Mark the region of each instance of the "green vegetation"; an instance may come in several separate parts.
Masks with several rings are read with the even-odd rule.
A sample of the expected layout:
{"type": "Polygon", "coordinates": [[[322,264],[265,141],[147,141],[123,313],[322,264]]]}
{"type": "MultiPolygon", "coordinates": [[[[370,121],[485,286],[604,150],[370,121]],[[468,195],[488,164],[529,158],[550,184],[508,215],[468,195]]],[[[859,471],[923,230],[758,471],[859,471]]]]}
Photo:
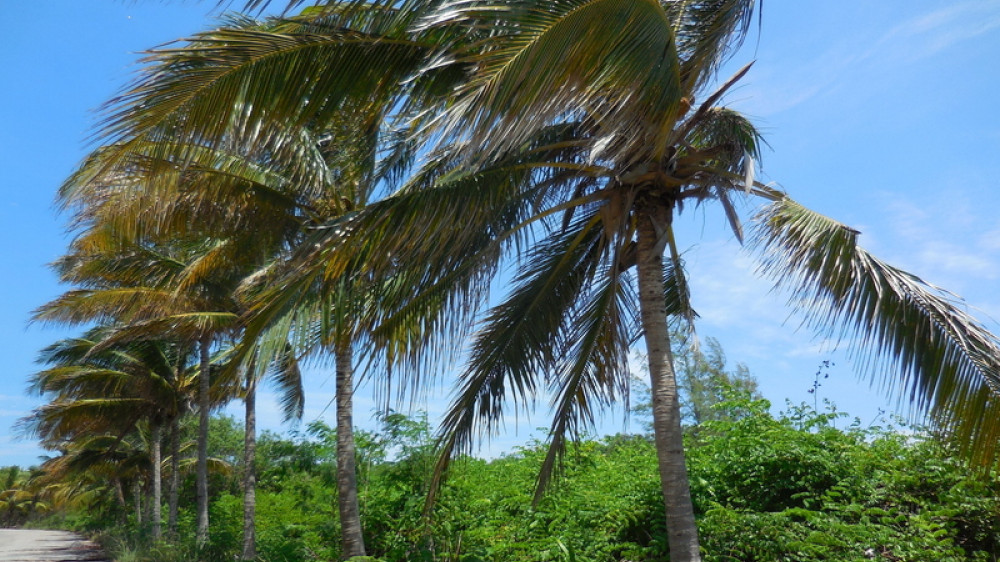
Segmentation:
{"type": "MultiPolygon", "coordinates": [[[[732,393],[729,400],[713,406],[720,420],[707,422],[688,438],[689,464],[695,507],[707,562],[896,560],[938,562],[990,561],[1000,559],[1000,476],[970,474],[967,466],[923,431],[912,428],[869,427],[802,405],[774,418],[767,402],[732,393]]],[[[424,419],[390,413],[377,432],[358,431],[359,496],[366,544],[375,559],[386,561],[568,561],[606,562],[666,560],[667,552],[654,448],[649,435],[618,435],[571,445],[554,489],[534,508],[531,504],[537,469],[545,454],[545,444],[537,442],[492,461],[467,458],[456,463],[427,527],[422,517],[423,495],[434,459],[430,428],[424,419]]],[[[257,513],[259,561],[288,562],[339,559],[335,469],[335,434],[327,425],[316,421],[303,431],[284,436],[265,432],[259,442],[257,513]]],[[[50,517],[45,524],[68,524],[100,534],[122,560],[230,560],[239,552],[242,511],[238,464],[232,472],[216,474],[211,512],[213,539],[205,549],[196,550],[194,513],[182,509],[179,543],[149,545],[150,523],[119,526],[117,508],[109,497],[50,517]]],[[[233,419],[214,419],[212,456],[240,458],[241,430],[233,419]]],[[[194,494],[190,480],[181,495],[194,494]]]]}

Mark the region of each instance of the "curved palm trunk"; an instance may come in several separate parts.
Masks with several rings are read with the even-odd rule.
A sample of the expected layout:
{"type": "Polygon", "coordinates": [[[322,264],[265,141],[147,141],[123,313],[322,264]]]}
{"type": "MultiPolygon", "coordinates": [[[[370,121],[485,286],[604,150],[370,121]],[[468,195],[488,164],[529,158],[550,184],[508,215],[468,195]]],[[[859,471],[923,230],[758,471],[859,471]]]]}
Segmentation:
{"type": "Polygon", "coordinates": [[[701,562],[700,549],[686,469],[678,392],[673,364],[667,320],[663,275],[663,253],[656,224],[669,229],[671,209],[658,206],[638,216],[637,262],[640,312],[647,350],[653,409],[653,424],[662,492],[664,497],[671,562],[701,562]]]}
{"type": "Polygon", "coordinates": [[[353,436],[353,421],[352,417],[353,399],[353,357],[349,342],[339,342],[335,350],[336,362],[337,471],[338,503],[341,524],[342,558],[346,559],[356,556],[365,556],[365,548],[360,518],[355,461],[355,444],[353,436]]]}
{"type": "Polygon", "coordinates": [[[208,491],[207,472],[207,446],[209,426],[209,416],[210,402],[209,398],[210,384],[209,376],[210,370],[210,344],[212,339],[208,336],[203,336],[200,342],[200,360],[199,383],[199,427],[197,439],[196,480],[197,517],[196,543],[201,546],[207,544],[209,537],[208,491]]]}
{"type": "Polygon", "coordinates": [[[152,529],[152,535],[154,540],[160,540],[162,536],[162,518],[161,514],[162,492],[162,457],[161,440],[162,426],[158,423],[153,423],[151,431],[151,451],[152,485],[152,500],[150,506],[152,529]]]}
{"type": "Polygon", "coordinates": [[[243,489],[244,495],[242,560],[252,560],[256,558],[255,535],[255,515],[256,501],[255,497],[256,477],[255,463],[256,455],[256,414],[255,409],[257,380],[252,373],[248,373],[245,401],[245,428],[243,489]]]}
{"type": "Polygon", "coordinates": [[[168,484],[168,521],[167,525],[168,533],[171,537],[175,537],[177,532],[178,507],[179,491],[179,466],[180,444],[180,435],[179,418],[175,417],[171,420],[170,429],[170,478],[168,484]]]}

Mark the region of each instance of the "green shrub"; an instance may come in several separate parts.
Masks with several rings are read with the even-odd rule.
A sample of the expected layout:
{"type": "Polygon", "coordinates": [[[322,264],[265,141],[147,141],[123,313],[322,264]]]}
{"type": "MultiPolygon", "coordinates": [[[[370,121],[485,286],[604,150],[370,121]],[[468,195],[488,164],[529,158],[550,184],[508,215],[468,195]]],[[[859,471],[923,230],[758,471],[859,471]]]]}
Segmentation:
{"type": "MultiPolygon", "coordinates": [[[[805,406],[792,408],[787,415],[772,416],[767,402],[738,397],[713,407],[731,408],[740,415],[721,415],[688,435],[689,472],[706,562],[860,562],[874,559],[916,562],[987,562],[1000,557],[1000,477],[975,474],[923,431],[863,428],[857,423],[837,429],[844,420],[834,412],[816,412],[805,406]]],[[[659,561],[668,560],[663,506],[654,447],[649,436],[620,435],[569,446],[559,475],[537,506],[532,505],[533,490],[546,448],[538,441],[492,461],[470,458],[455,460],[428,527],[423,515],[427,478],[434,459],[427,421],[392,414],[382,432],[359,432],[360,500],[370,562],[584,562],[659,561]]],[[[339,534],[332,448],[333,432],[321,424],[288,440],[272,434],[262,436],[263,449],[277,454],[262,458],[262,477],[257,496],[258,553],[260,562],[297,562],[339,559],[339,534]]],[[[110,510],[73,514],[67,519],[82,529],[103,529],[103,541],[123,560],[230,562],[239,551],[242,525],[242,498],[230,483],[217,490],[211,505],[211,544],[201,550],[194,547],[194,516],[188,504],[181,512],[179,541],[150,546],[147,531],[109,519],[110,510]]]]}

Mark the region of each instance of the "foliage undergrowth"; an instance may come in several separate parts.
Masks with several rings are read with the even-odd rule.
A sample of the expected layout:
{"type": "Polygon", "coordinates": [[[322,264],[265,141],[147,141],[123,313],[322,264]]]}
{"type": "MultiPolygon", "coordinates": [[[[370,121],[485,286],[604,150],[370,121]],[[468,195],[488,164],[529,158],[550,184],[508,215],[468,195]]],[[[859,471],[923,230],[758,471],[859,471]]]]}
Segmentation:
{"type": "MultiPolygon", "coordinates": [[[[846,425],[836,412],[818,412],[804,405],[774,417],[766,401],[742,397],[714,406],[736,414],[701,424],[688,438],[689,473],[706,562],[793,561],[798,562],[882,560],[923,562],[997,561],[1000,554],[1000,480],[995,473],[974,473],[922,430],[846,425]]],[[[539,504],[532,506],[533,485],[545,450],[539,441],[494,460],[467,458],[455,464],[429,524],[422,516],[426,480],[434,459],[427,420],[392,413],[383,417],[382,431],[358,433],[360,498],[367,544],[374,561],[420,561],[583,561],[604,562],[668,560],[665,527],[654,448],[647,435],[623,435],[583,441],[567,450],[559,480],[539,504]]],[[[322,423],[313,423],[306,431],[285,437],[265,432],[260,439],[257,520],[259,560],[266,562],[338,560],[338,517],[335,505],[334,432],[322,423]]],[[[240,545],[242,502],[235,474],[217,479],[211,513],[212,543],[203,549],[194,548],[194,514],[182,510],[178,541],[150,545],[146,528],[133,521],[124,526],[102,515],[70,514],[76,527],[96,533],[119,561],[232,561],[240,545]]]]}

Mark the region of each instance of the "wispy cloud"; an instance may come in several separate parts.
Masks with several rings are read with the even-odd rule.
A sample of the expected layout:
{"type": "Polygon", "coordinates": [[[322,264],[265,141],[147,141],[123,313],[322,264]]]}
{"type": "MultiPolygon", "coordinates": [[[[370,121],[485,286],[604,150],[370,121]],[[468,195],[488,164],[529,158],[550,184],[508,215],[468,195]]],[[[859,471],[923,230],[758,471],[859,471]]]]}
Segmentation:
{"type": "Polygon", "coordinates": [[[873,52],[887,53],[896,58],[912,62],[937,54],[962,42],[973,39],[1000,27],[1000,4],[976,0],[952,5],[905,21],[888,32],[875,44],[873,52]]]}
{"type": "Polygon", "coordinates": [[[978,245],[987,250],[1000,252],[1000,228],[993,229],[987,230],[980,234],[977,240],[978,245]]]}
{"type": "Polygon", "coordinates": [[[758,117],[766,117],[786,111],[816,98],[841,93],[848,86],[854,96],[865,91],[874,92],[879,83],[887,83],[896,72],[1000,28],[1000,3],[976,0],[952,5],[941,9],[911,17],[883,32],[865,22],[857,22],[849,36],[816,37],[815,41],[828,41],[826,48],[818,54],[809,55],[809,50],[798,51],[781,44],[781,49],[762,56],[757,68],[752,72],[746,86],[734,96],[740,98],[748,113],[758,117]]]}
{"type": "Polygon", "coordinates": [[[756,262],[734,242],[709,241],[689,253],[688,261],[695,308],[699,314],[699,329],[705,336],[721,336],[728,353],[740,360],[765,359],[769,361],[793,358],[820,352],[823,342],[806,329],[799,329],[801,320],[787,305],[787,295],[774,291],[772,282],[755,274],[756,262]]]}
{"type": "Polygon", "coordinates": [[[1000,278],[1000,229],[990,206],[982,205],[980,190],[989,188],[968,178],[958,177],[931,183],[936,187],[926,191],[914,190],[907,193],[883,192],[874,194],[869,201],[878,210],[883,221],[862,227],[862,243],[880,258],[920,277],[930,284],[944,288],[964,298],[967,308],[995,331],[998,327],[996,319],[1000,319],[1000,295],[993,289],[1000,278]]]}
{"type": "Polygon", "coordinates": [[[902,266],[939,279],[938,283],[959,287],[987,284],[1000,278],[1000,230],[993,227],[995,223],[991,213],[984,214],[974,203],[959,190],[949,189],[944,194],[916,199],[904,199],[898,194],[885,193],[881,195],[886,213],[886,224],[892,237],[903,242],[894,253],[902,266]]]}

